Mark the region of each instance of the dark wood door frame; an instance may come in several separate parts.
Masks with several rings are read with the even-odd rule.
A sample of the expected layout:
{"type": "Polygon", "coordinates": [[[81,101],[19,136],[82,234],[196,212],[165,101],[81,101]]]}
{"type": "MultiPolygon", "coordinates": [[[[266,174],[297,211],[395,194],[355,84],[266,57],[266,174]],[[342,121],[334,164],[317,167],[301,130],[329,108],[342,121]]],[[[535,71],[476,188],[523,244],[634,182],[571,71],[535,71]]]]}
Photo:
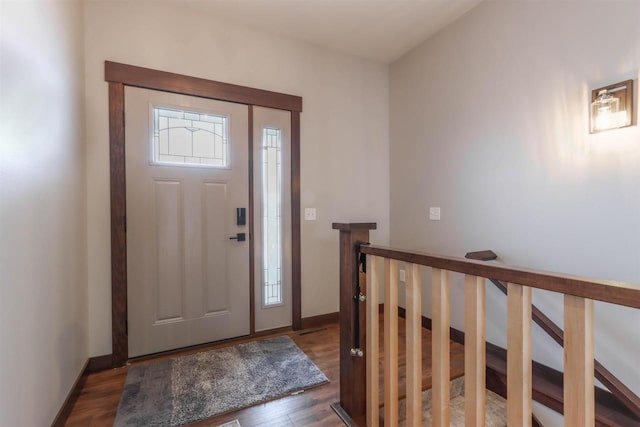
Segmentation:
{"type": "MultiPolygon", "coordinates": [[[[253,106],[260,106],[289,111],[291,115],[291,155],[292,275],[292,326],[294,330],[301,329],[300,185],[300,114],[302,110],[302,101],[301,97],[155,70],[112,62],[105,60],[105,79],[109,87],[110,192],[111,200],[111,261],[112,283],[112,367],[123,366],[128,358],[127,313],[127,266],[125,157],[124,86],[131,86],[244,104],[248,106],[249,122],[250,166],[253,171],[253,137],[252,126],[253,106]]],[[[250,286],[250,335],[255,334],[254,289],[250,286]]],[[[253,173],[250,173],[249,188],[250,211],[253,203],[253,173]]],[[[250,244],[250,278],[254,277],[253,248],[250,244]]],[[[253,234],[253,215],[250,215],[249,230],[253,234]]]]}

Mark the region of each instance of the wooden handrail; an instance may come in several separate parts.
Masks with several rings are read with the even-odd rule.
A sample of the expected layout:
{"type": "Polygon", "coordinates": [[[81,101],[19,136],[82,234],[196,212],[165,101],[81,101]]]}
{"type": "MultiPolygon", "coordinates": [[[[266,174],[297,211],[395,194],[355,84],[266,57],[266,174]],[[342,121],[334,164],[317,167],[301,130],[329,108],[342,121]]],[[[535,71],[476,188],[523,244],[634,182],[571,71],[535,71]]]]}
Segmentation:
{"type": "MultiPolygon", "coordinates": [[[[598,360],[594,359],[594,375],[621,403],[635,414],[640,417],[640,398],[630,389],[601,364],[598,360]]],[[[557,343],[564,348],[564,331],[538,308],[532,304],[532,320],[539,326],[557,343]]],[[[465,254],[465,258],[470,259],[486,261],[497,259],[497,256],[493,251],[488,250],[465,254]]],[[[493,278],[489,278],[489,281],[505,295],[507,295],[507,288],[505,284],[493,278]]]]}
{"type": "MultiPolygon", "coordinates": [[[[432,322],[432,418],[434,427],[446,427],[449,423],[449,368],[449,272],[465,273],[465,325],[470,337],[465,352],[466,383],[465,388],[465,421],[468,426],[484,425],[484,391],[487,381],[483,374],[485,339],[485,307],[484,280],[489,278],[504,282],[508,288],[507,375],[507,415],[509,426],[535,426],[531,411],[532,400],[531,335],[532,312],[540,314],[540,318],[558,341],[562,336],[565,350],[564,399],[565,425],[595,426],[594,406],[593,309],[596,300],[640,309],[640,286],[484,263],[480,261],[402,250],[367,244],[369,231],[375,224],[334,224],[334,228],[340,230],[341,272],[341,400],[337,407],[332,405],[345,421],[352,421],[351,425],[379,426],[379,403],[384,404],[384,423],[392,426],[398,424],[398,363],[397,316],[399,276],[399,262],[405,262],[406,280],[407,374],[419,379],[420,341],[420,273],[423,266],[432,268],[431,300],[432,322]],[[547,290],[564,294],[565,331],[564,332],[531,305],[531,288],[547,290]],[[384,281],[385,307],[384,314],[384,402],[379,402],[377,384],[380,378],[377,316],[378,288],[383,277],[384,281]],[[357,315],[360,327],[366,329],[366,340],[360,349],[350,348],[357,334],[357,315]],[[358,268],[362,253],[366,256],[369,274],[358,274],[358,268]],[[356,308],[365,301],[365,313],[356,308]]],[[[420,387],[407,381],[407,426],[420,427],[420,387]]],[[[490,259],[496,255],[484,250],[479,259],[490,259]]]]}
{"type": "Polygon", "coordinates": [[[547,272],[491,264],[487,264],[481,261],[396,249],[375,245],[362,245],[360,249],[362,253],[430,267],[499,280],[508,283],[515,283],[533,288],[541,289],[635,308],[640,308],[640,286],[619,282],[593,279],[547,272]]]}
{"type": "MultiPolygon", "coordinates": [[[[640,418],[640,397],[638,396],[615,376],[596,359],[594,362],[594,375],[604,386],[630,410],[640,418]]],[[[562,347],[564,346],[564,331],[539,309],[534,305],[532,305],[532,320],[537,324],[555,341],[562,347]]],[[[507,295],[507,289],[504,284],[494,279],[489,279],[500,291],[507,295]]]]}

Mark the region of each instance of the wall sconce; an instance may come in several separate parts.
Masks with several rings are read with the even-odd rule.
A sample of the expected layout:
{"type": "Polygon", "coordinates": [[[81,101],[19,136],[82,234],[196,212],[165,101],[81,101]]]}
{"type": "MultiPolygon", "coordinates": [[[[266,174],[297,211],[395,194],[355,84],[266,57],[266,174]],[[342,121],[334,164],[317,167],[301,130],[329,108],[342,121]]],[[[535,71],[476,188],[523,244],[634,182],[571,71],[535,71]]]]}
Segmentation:
{"type": "Polygon", "coordinates": [[[590,134],[623,127],[631,126],[633,118],[633,79],[596,89],[592,91],[592,98],[590,118],[590,134]]]}

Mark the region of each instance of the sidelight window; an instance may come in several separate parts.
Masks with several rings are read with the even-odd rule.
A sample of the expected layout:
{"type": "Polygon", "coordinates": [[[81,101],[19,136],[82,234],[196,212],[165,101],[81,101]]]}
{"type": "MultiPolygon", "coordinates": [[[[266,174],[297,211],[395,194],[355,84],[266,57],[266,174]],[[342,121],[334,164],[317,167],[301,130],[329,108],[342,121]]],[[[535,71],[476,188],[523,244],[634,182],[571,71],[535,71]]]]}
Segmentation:
{"type": "Polygon", "coordinates": [[[283,304],[282,269],[282,205],[283,201],[282,194],[282,130],[266,126],[263,130],[262,145],[262,207],[263,271],[263,302],[265,306],[283,304]]]}

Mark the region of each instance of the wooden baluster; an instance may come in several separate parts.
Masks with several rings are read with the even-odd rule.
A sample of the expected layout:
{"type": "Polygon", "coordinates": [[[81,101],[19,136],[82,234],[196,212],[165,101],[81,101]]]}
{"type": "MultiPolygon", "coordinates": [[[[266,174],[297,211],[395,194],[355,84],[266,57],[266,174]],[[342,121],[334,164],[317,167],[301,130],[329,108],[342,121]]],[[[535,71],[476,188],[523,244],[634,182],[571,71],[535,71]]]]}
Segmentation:
{"type": "Polygon", "coordinates": [[[485,357],[485,278],[466,275],[465,280],[465,400],[465,427],[480,427],[485,425],[486,374],[485,357]]]}
{"type": "Polygon", "coordinates": [[[398,261],[395,260],[385,259],[384,324],[384,421],[385,427],[397,427],[398,423],[398,261]]]}
{"type": "Polygon", "coordinates": [[[406,300],[406,391],[407,414],[406,418],[408,427],[420,427],[422,423],[422,315],[421,307],[422,293],[422,266],[415,264],[407,265],[406,300]]]}
{"type": "Polygon", "coordinates": [[[379,427],[379,382],[380,378],[379,371],[379,274],[378,270],[380,263],[380,258],[375,256],[368,256],[369,265],[368,272],[369,281],[366,291],[366,322],[367,326],[366,337],[366,387],[367,391],[366,414],[367,427],[379,427]]]}
{"type": "Polygon", "coordinates": [[[507,415],[509,427],[531,427],[532,417],[532,370],[531,347],[531,332],[532,328],[531,317],[531,306],[532,292],[530,287],[508,283],[507,351],[507,415]]]}
{"type": "Polygon", "coordinates": [[[433,268],[432,273],[432,363],[433,386],[432,393],[432,411],[433,427],[448,427],[450,415],[450,303],[449,271],[433,268]]]}
{"type": "Polygon", "coordinates": [[[594,346],[593,315],[594,305],[592,300],[569,295],[564,295],[564,371],[564,412],[565,426],[594,426],[595,422],[594,407],[594,346]]]}

